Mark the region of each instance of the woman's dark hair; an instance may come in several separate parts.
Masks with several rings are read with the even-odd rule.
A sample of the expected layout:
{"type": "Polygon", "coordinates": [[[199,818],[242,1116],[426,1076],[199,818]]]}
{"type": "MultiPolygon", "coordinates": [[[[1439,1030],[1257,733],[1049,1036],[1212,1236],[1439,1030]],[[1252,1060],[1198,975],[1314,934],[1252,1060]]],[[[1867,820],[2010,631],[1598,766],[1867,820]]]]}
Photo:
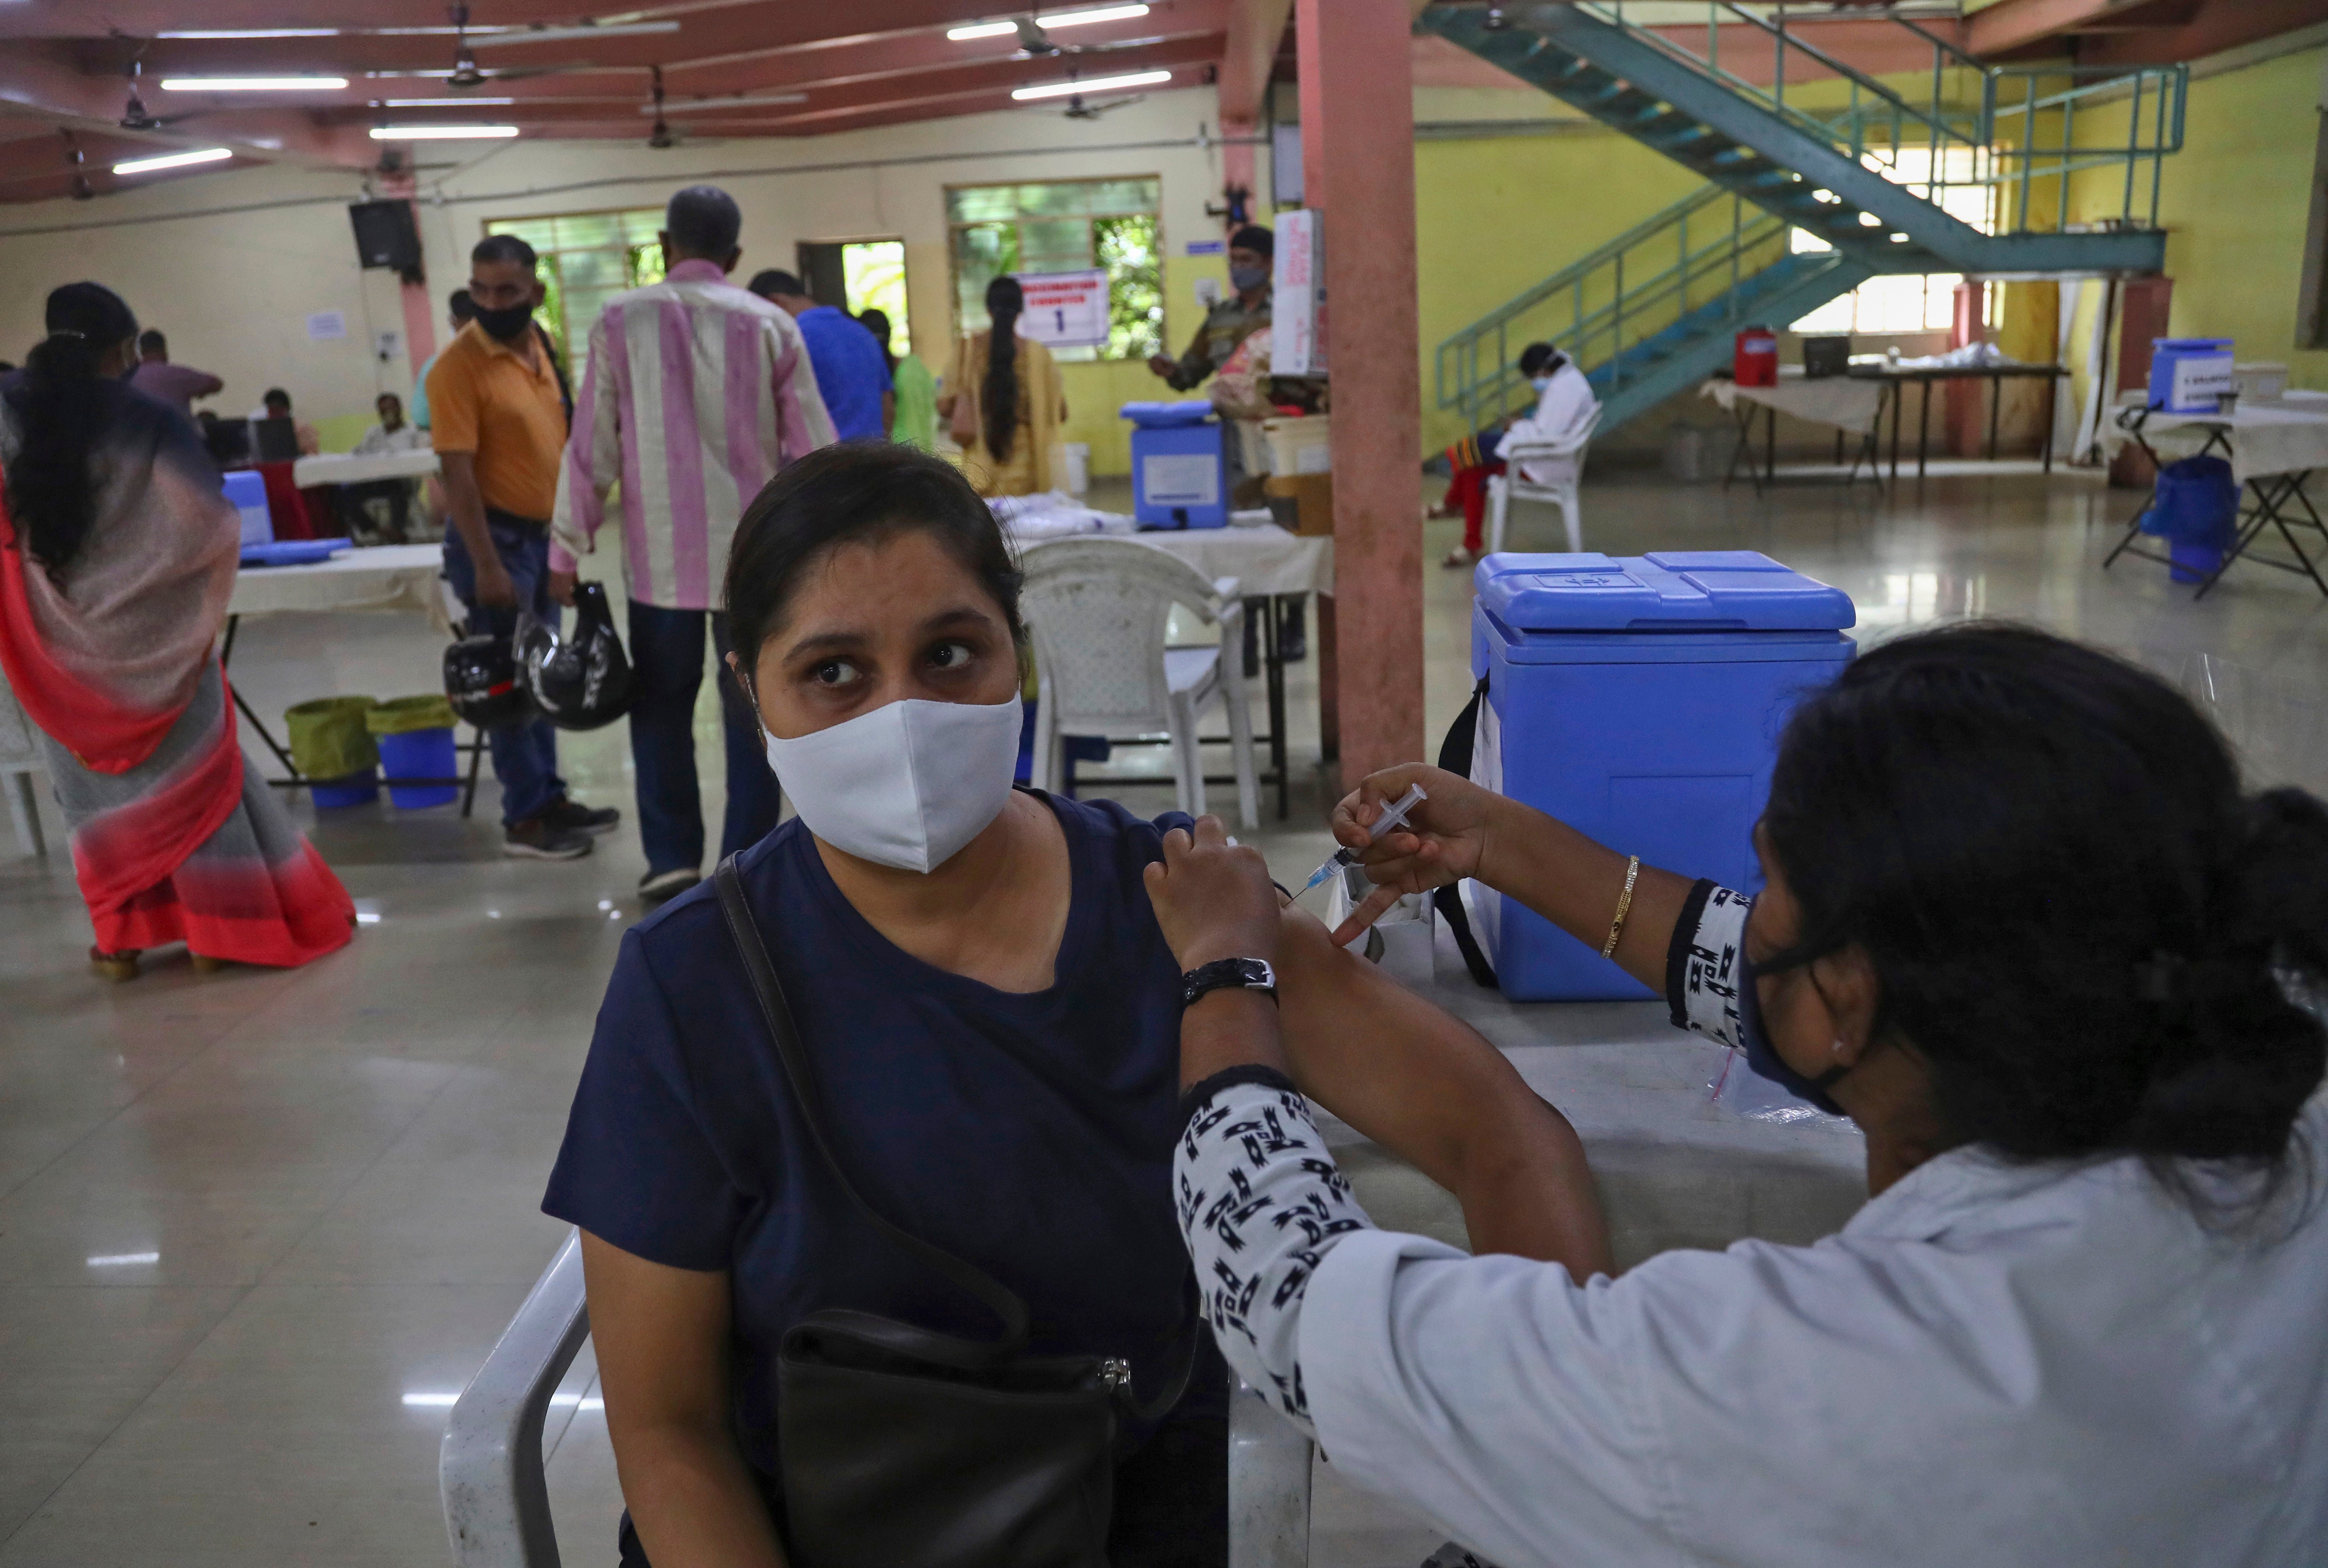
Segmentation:
{"type": "Polygon", "coordinates": [[[831,549],[847,542],[873,542],[911,529],[927,532],[979,579],[999,606],[1016,643],[1023,648],[1028,639],[1018,608],[1022,573],[988,504],[953,465],[919,448],[878,440],[828,445],[787,465],[757,494],[741,519],[732,541],[725,577],[725,597],[732,645],[748,671],[765,640],[776,632],[803,574],[831,549]]]}
{"type": "Polygon", "coordinates": [[[1553,343],[1546,342],[1536,342],[1529,344],[1522,351],[1518,362],[1522,376],[1532,378],[1558,357],[1558,351],[1553,343]]]}
{"type": "Polygon", "coordinates": [[[1763,968],[1788,968],[1854,946],[1870,960],[1881,989],[1873,1037],[1904,1043],[1928,1064],[1942,1128],[1950,1138],[2025,1160],[2139,1154],[2189,1198],[2200,1198],[2188,1160],[2263,1177],[2255,1201],[2276,1190],[2290,1160],[2295,1121],[2328,1067],[2328,1030],[2314,1011],[2328,966],[2328,808],[2298,789],[2243,795],[2235,763],[2220,736],[2184,697],[2146,671],[2032,628],[1972,624],[1901,638],[1868,652],[1796,711],[1783,736],[1764,822],[1769,846],[1802,913],[1797,941],[1763,968]]]}
{"type": "Polygon", "coordinates": [[[136,317],[123,299],[100,285],[84,282],[60,286],[47,297],[44,318],[49,335],[29,352],[18,391],[10,399],[17,421],[18,447],[5,474],[5,500],[14,526],[22,532],[28,559],[40,562],[54,581],[78,555],[94,519],[95,502],[91,484],[92,449],[118,408],[120,388],[98,375],[104,352],[137,334],[136,317]]]}
{"type": "Polygon", "coordinates": [[[1018,395],[1017,322],[1024,308],[1024,291],[1017,279],[1004,274],[990,281],[984,299],[992,324],[989,342],[989,361],[981,390],[981,414],[985,445],[995,463],[1008,460],[1017,423],[1018,395]]]}
{"type": "Polygon", "coordinates": [[[897,357],[891,348],[892,324],[886,313],[877,307],[870,307],[858,314],[858,321],[872,333],[879,343],[887,366],[894,376],[897,357]]]}

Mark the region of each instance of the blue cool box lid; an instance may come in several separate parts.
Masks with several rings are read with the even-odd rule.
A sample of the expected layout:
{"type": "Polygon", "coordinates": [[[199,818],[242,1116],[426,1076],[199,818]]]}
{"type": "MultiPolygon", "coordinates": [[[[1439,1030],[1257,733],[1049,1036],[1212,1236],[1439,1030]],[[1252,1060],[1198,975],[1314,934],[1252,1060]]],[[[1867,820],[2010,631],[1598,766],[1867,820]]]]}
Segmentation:
{"type": "Polygon", "coordinates": [[[1121,417],[1141,427],[1152,428],[1193,426],[1206,422],[1216,412],[1209,399],[1175,401],[1135,401],[1123,404],[1119,411],[1121,417]]]}
{"type": "Polygon", "coordinates": [[[324,559],[352,547],[352,541],[344,539],[273,541],[242,546],[239,564],[246,566],[276,566],[307,564],[324,559]]]}
{"type": "Polygon", "coordinates": [[[1488,555],[1474,570],[1479,606],[1506,626],[1521,633],[1600,632],[1838,632],[1855,624],[1855,609],[1848,595],[1752,551],[1663,552],[1620,559],[1596,553],[1488,555]]]}

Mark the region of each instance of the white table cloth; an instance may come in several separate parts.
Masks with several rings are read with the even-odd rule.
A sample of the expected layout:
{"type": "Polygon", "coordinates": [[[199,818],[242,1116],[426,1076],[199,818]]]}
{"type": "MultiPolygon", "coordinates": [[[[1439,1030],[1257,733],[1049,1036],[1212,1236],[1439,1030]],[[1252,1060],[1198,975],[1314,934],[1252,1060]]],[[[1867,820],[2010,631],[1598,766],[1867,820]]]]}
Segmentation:
{"type": "Polygon", "coordinates": [[[2120,410],[2106,435],[2106,445],[2111,455],[2139,429],[2145,440],[2162,456],[2171,459],[2196,452],[2218,431],[2226,437],[2234,478],[2242,485],[2258,477],[2328,468],[2328,400],[2305,400],[2304,404],[2243,404],[2226,413],[2177,414],[2136,408],[2120,410]]]}
{"type": "Polygon", "coordinates": [[[437,474],[440,465],[433,449],[366,455],[345,454],[323,455],[300,458],[294,464],[294,483],[300,488],[414,477],[437,474]]]}
{"type": "Polygon", "coordinates": [[[440,586],[444,548],[438,543],[350,549],[318,563],[269,567],[246,566],[239,570],[228,610],[230,616],[292,612],[325,613],[352,610],[411,610],[426,614],[440,632],[450,637],[453,625],[440,586]]]}
{"type": "Polygon", "coordinates": [[[1811,378],[1782,372],[1779,383],[1773,387],[1744,387],[1727,380],[1710,380],[1700,388],[1701,395],[1713,399],[1726,411],[1733,411],[1740,399],[1769,407],[1799,418],[1828,425],[1863,435],[1872,433],[1882,396],[1882,383],[1843,376],[1811,378]]]}
{"type": "MultiPolygon", "coordinates": [[[[1298,536],[1272,523],[1256,527],[1149,531],[1118,536],[1168,553],[1190,564],[1209,581],[1230,576],[1238,579],[1240,596],[1310,593],[1331,595],[1334,590],[1334,542],[1328,536],[1298,536]]],[[[1020,541],[1021,552],[1030,552],[1056,540],[1045,539],[1020,541]]],[[[1065,538],[1093,538],[1100,535],[1082,534],[1065,538]]]]}

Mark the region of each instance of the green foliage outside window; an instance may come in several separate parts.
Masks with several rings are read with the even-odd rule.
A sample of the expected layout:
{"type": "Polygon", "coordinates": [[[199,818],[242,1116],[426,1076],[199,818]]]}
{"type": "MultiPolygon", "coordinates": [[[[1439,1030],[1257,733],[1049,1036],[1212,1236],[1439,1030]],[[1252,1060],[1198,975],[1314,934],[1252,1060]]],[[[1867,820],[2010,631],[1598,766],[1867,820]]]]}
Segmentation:
{"type": "Polygon", "coordinates": [[[1054,351],[1060,360],[1144,359],[1161,348],[1163,317],[1160,224],[1157,214],[1161,182],[1146,177],[955,188],[947,192],[958,321],[963,332],[981,331],[990,324],[984,304],[985,288],[996,275],[1105,268],[1110,284],[1110,333],[1105,349],[1079,348],[1054,351]]]}
{"type": "Polygon", "coordinates": [[[535,314],[577,387],[585,369],[589,334],[607,300],[624,290],[661,281],[666,269],[658,235],[663,221],[662,208],[648,208],[487,221],[485,232],[514,234],[534,248],[546,296],[535,314]]]}

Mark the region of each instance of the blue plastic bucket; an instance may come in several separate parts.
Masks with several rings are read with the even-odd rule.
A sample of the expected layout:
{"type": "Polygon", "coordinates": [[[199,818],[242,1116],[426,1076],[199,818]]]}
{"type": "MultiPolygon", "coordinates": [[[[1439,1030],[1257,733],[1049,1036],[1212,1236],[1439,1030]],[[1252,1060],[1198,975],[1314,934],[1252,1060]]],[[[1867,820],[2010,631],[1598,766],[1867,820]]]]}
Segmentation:
{"type": "MultiPolygon", "coordinates": [[[[390,778],[450,778],[457,776],[458,763],[453,730],[449,728],[436,728],[376,737],[383,772],[390,778]]],[[[450,803],[459,796],[457,784],[409,785],[390,784],[390,797],[399,810],[422,809],[450,803]]]]}
{"type": "Polygon", "coordinates": [[[2173,583],[2195,585],[2203,582],[2221,568],[2228,548],[2219,544],[2176,541],[2169,543],[2170,579],[2173,583]]]}
{"type": "Polygon", "coordinates": [[[343,809],[369,803],[377,800],[380,791],[378,768],[367,769],[333,780],[310,781],[310,792],[314,805],[319,810],[343,809]]]}

